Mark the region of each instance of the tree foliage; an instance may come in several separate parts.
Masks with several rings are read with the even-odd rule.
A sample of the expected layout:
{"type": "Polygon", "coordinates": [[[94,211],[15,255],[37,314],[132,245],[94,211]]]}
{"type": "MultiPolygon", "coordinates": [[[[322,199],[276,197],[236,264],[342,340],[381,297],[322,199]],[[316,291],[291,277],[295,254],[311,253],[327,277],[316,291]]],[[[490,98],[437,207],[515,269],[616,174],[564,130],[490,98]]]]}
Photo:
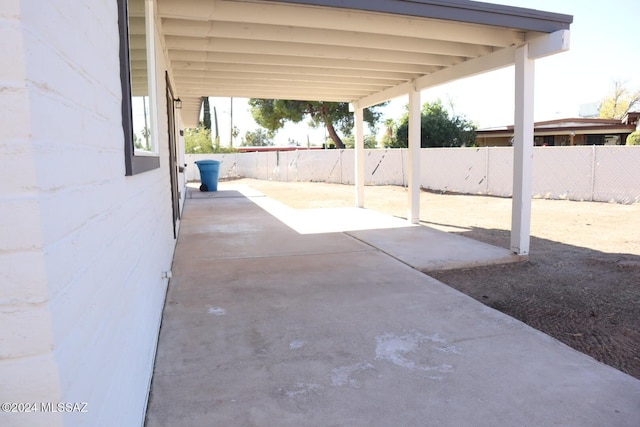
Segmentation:
{"type": "MultiPolygon", "coordinates": [[[[337,131],[346,136],[351,134],[354,124],[353,114],[349,112],[349,103],[314,101],[303,101],[260,99],[249,99],[253,118],[259,125],[273,132],[281,128],[289,121],[297,123],[308,117],[310,126],[315,127],[324,126],[329,136],[337,148],[346,148],[343,142],[337,131]]],[[[377,106],[364,110],[364,121],[373,129],[382,113],[377,111],[377,106]]]]}
{"type": "Polygon", "coordinates": [[[640,145],[640,131],[637,130],[628,135],[626,142],[626,145],[640,145]]]}
{"type": "Polygon", "coordinates": [[[389,118],[384,121],[385,131],[382,137],[381,142],[382,147],[393,147],[396,139],[397,127],[395,120],[389,118]]]}
{"type": "MultiPolygon", "coordinates": [[[[434,147],[454,147],[475,146],[476,142],[476,126],[463,116],[454,114],[450,116],[448,111],[444,107],[440,99],[430,103],[425,103],[422,108],[421,117],[421,148],[434,147]]],[[[397,126],[395,138],[389,146],[397,148],[404,148],[408,147],[408,130],[409,112],[407,111],[400,120],[397,126]]]]}
{"type": "Polygon", "coordinates": [[[211,138],[211,130],[203,126],[195,128],[186,128],[184,131],[185,149],[185,153],[192,154],[213,153],[214,149],[211,138]]]}
{"type": "Polygon", "coordinates": [[[211,130],[204,128],[204,126],[200,126],[196,128],[187,128],[184,130],[185,150],[185,154],[198,154],[221,153],[228,153],[237,152],[237,149],[230,147],[224,147],[216,146],[212,142],[211,130]]]}
{"type": "Polygon", "coordinates": [[[245,135],[242,139],[241,146],[270,146],[274,145],[273,140],[273,132],[262,129],[258,129],[254,131],[247,131],[245,135]]]}
{"type": "MultiPolygon", "coordinates": [[[[374,135],[364,135],[364,149],[373,149],[378,148],[378,143],[374,135]]],[[[354,135],[349,135],[342,139],[346,148],[354,149],[355,145],[355,140],[354,135]]]]}
{"type": "Polygon", "coordinates": [[[640,105],[640,91],[634,92],[627,87],[625,82],[618,80],[614,80],[611,92],[600,102],[599,112],[600,118],[620,119],[632,108],[640,105]]]}

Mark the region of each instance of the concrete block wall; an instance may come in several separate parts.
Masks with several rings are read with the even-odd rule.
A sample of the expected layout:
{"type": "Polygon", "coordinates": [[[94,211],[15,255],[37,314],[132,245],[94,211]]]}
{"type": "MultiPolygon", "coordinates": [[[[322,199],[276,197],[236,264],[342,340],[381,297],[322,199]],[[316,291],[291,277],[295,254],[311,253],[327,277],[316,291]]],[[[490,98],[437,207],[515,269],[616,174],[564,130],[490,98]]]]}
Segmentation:
{"type": "MultiPolygon", "coordinates": [[[[534,147],[532,195],[538,198],[598,201],[630,204],[640,202],[640,176],[637,172],[637,166],[640,162],[640,147],[614,146],[576,146],[572,147],[534,147]]],[[[510,197],[512,193],[513,163],[513,150],[509,147],[484,147],[480,148],[433,148],[420,150],[420,184],[422,188],[437,191],[510,197]]],[[[187,156],[191,159],[217,158],[223,161],[220,177],[239,176],[267,180],[290,181],[315,181],[354,185],[354,150],[299,150],[297,151],[231,154],[187,156]]],[[[408,150],[391,149],[365,150],[365,185],[407,185],[408,150]]],[[[200,180],[196,168],[192,168],[188,180],[200,180]]]]}
{"type": "Polygon", "coordinates": [[[482,193],[485,189],[486,172],[486,150],[478,149],[463,150],[453,153],[448,148],[435,148],[421,151],[421,185],[426,188],[438,191],[447,191],[472,194],[482,193]]]}
{"type": "MultiPolygon", "coordinates": [[[[11,426],[142,425],[167,281],[160,274],[170,269],[174,247],[166,138],[160,141],[161,169],[125,178],[118,47],[117,2],[110,0],[86,2],[5,0],[0,11],[0,55],[4,59],[0,79],[0,214],[3,224],[0,243],[0,402],[31,403],[87,403],[84,413],[0,413],[0,425],[11,426]]],[[[160,120],[159,136],[167,135],[164,78],[159,82],[160,120]]],[[[164,76],[161,55],[158,76],[164,76]]]]}

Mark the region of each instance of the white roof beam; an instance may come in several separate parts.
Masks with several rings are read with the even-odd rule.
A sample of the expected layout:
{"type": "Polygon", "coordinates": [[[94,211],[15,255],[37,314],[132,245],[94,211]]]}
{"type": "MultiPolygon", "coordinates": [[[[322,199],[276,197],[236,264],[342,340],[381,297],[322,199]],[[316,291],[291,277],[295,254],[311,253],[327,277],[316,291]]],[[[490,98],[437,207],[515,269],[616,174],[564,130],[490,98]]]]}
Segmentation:
{"type": "Polygon", "coordinates": [[[515,47],[509,47],[501,50],[490,55],[482,56],[430,74],[420,77],[416,81],[416,86],[417,90],[422,90],[454,81],[460,79],[469,77],[509,66],[514,63],[515,47]]]}
{"type": "MultiPolygon", "coordinates": [[[[509,66],[514,64],[516,46],[503,49],[490,55],[482,56],[430,74],[417,78],[415,82],[416,90],[423,90],[459,79],[469,77],[509,66]]],[[[569,46],[570,34],[568,30],[561,30],[529,41],[529,59],[535,59],[568,50],[569,46]]],[[[370,106],[375,105],[386,100],[395,98],[396,88],[390,88],[378,94],[372,95],[359,100],[362,105],[370,106]]],[[[398,85],[399,91],[405,90],[406,84],[398,85]]]]}
{"type": "Polygon", "coordinates": [[[302,43],[316,43],[320,41],[325,45],[351,47],[384,49],[388,50],[473,57],[492,52],[492,47],[475,44],[463,43],[438,40],[427,40],[417,37],[395,36],[339,30],[332,30],[275,25],[257,24],[245,24],[241,25],[231,22],[214,21],[210,22],[197,22],[181,20],[168,19],[163,21],[163,33],[168,36],[205,37],[230,38],[248,40],[302,43]]]}
{"type": "Polygon", "coordinates": [[[335,102],[349,102],[350,99],[354,99],[354,94],[328,93],[321,91],[303,91],[282,93],[282,91],[276,91],[265,88],[261,90],[254,88],[249,90],[241,88],[212,88],[200,87],[196,89],[188,88],[182,91],[184,97],[197,96],[201,96],[205,93],[205,96],[230,97],[255,98],[274,99],[301,100],[305,101],[312,100],[319,100],[335,102]]]}
{"type": "Polygon", "coordinates": [[[407,63],[423,65],[450,66],[463,61],[464,57],[395,51],[391,50],[356,48],[318,44],[290,43],[266,41],[255,41],[220,38],[211,38],[207,39],[175,36],[166,36],[164,45],[169,49],[184,49],[228,53],[240,53],[305,57],[329,58],[341,60],[352,60],[407,63]]]}
{"type": "Polygon", "coordinates": [[[353,101],[357,102],[361,108],[367,108],[385,102],[389,100],[408,95],[414,86],[414,82],[407,82],[367,96],[353,101]]]}
{"type": "Polygon", "coordinates": [[[292,82],[273,80],[269,81],[259,80],[229,79],[203,78],[186,78],[176,78],[176,82],[182,87],[191,86],[195,87],[199,85],[211,87],[213,86],[228,87],[236,86],[253,87],[267,87],[276,89],[279,88],[283,90],[304,88],[324,90],[329,91],[347,91],[355,94],[360,93],[365,95],[375,91],[380,90],[380,86],[372,85],[353,85],[348,83],[312,82],[292,82]]]}
{"type": "Polygon", "coordinates": [[[193,88],[224,89],[234,87],[252,89],[257,89],[279,90],[283,92],[309,91],[321,93],[348,93],[354,96],[362,96],[379,90],[375,87],[365,87],[343,86],[324,84],[294,84],[295,82],[290,84],[274,82],[250,82],[242,80],[234,81],[214,81],[181,81],[177,82],[182,89],[189,88],[193,88]]]}
{"type": "MultiPolygon", "coordinates": [[[[249,72],[270,73],[283,75],[348,77],[359,79],[387,80],[394,81],[403,80],[408,81],[413,79],[418,76],[416,72],[390,72],[370,70],[360,70],[312,67],[296,66],[263,65],[230,63],[197,62],[181,61],[173,61],[171,64],[175,76],[187,71],[206,72],[249,72]]],[[[138,61],[132,63],[133,68],[146,67],[146,62],[138,61]]]]}
{"type": "Polygon", "coordinates": [[[443,68],[439,66],[428,66],[416,64],[407,64],[377,61],[367,61],[347,59],[337,61],[333,59],[326,58],[296,57],[281,55],[260,55],[227,53],[187,50],[169,50],[169,57],[172,61],[176,60],[198,62],[214,62],[273,65],[292,66],[301,66],[342,69],[383,71],[417,73],[421,75],[427,73],[443,68]]]}
{"type": "MultiPolygon", "coordinates": [[[[417,78],[413,84],[415,84],[415,89],[419,91],[459,79],[502,68],[513,64],[515,52],[515,47],[507,48],[489,55],[473,59],[451,67],[417,78]]],[[[407,94],[412,85],[406,83],[358,100],[359,103],[367,107],[407,94]]]]}
{"type": "Polygon", "coordinates": [[[209,79],[228,80],[226,79],[241,80],[278,81],[291,82],[320,82],[339,85],[346,84],[358,86],[386,87],[402,83],[404,81],[392,80],[383,80],[367,78],[326,76],[315,76],[288,74],[249,72],[216,72],[214,73],[208,72],[175,70],[173,75],[177,81],[182,81],[192,79],[209,79]]]}

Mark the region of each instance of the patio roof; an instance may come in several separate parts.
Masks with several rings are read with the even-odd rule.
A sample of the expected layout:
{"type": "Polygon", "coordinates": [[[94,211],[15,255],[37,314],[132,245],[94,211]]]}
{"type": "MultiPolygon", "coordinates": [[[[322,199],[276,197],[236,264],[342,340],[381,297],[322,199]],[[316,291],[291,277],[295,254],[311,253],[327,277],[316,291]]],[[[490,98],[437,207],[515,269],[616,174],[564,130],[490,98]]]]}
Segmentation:
{"type": "Polygon", "coordinates": [[[202,96],[213,96],[356,102],[363,108],[406,94],[409,88],[418,90],[514,64],[516,48],[529,42],[529,57],[536,58],[568,48],[568,32],[572,16],[470,1],[404,0],[359,1],[355,0],[157,0],[164,46],[168,53],[176,94],[183,102],[182,120],[185,127],[195,127],[198,122],[202,96]]]}

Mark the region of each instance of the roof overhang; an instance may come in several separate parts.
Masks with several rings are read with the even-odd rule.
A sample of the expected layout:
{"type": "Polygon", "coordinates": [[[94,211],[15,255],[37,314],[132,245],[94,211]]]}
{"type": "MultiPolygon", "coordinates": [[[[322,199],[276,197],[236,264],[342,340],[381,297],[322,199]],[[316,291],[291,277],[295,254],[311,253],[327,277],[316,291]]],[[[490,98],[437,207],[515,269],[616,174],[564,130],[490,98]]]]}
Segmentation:
{"type": "Polygon", "coordinates": [[[160,30],[170,63],[169,67],[176,94],[183,102],[182,114],[184,127],[197,126],[202,96],[213,96],[356,102],[363,108],[406,94],[411,89],[421,90],[462,78],[513,65],[517,47],[529,42],[529,57],[537,58],[568,49],[571,16],[526,9],[468,1],[400,0],[358,1],[354,0],[158,0],[158,9],[161,20],[160,30]]]}
{"type": "MultiPolygon", "coordinates": [[[[618,120],[606,120],[598,119],[594,120],[584,119],[568,119],[564,120],[555,120],[544,122],[534,123],[534,136],[561,135],[583,135],[606,134],[616,135],[617,134],[629,134],[635,130],[635,126],[625,124],[618,120]]],[[[509,138],[514,135],[514,126],[506,126],[508,127],[493,129],[481,129],[476,131],[477,137],[488,138],[493,138],[500,137],[509,138]]]]}

